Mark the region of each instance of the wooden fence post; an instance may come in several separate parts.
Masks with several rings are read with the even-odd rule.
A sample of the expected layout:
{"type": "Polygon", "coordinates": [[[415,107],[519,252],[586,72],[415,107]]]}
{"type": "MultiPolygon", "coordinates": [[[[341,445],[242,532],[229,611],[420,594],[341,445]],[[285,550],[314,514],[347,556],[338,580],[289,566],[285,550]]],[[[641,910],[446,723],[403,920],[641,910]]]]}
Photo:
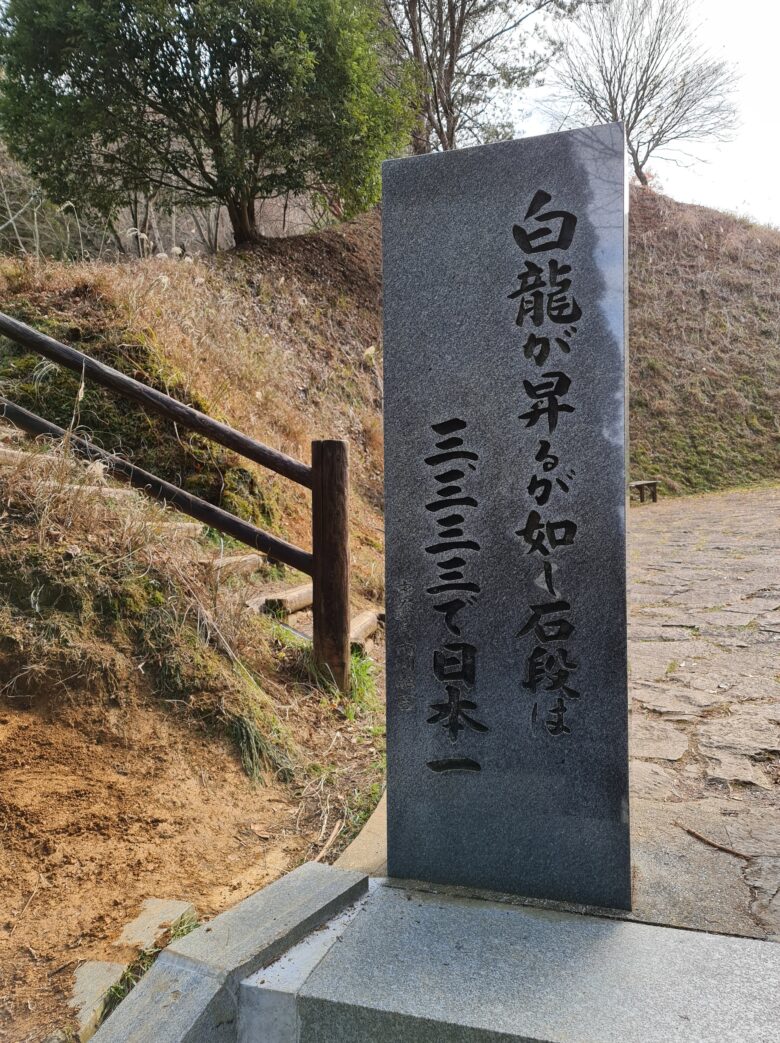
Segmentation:
{"type": "Polygon", "coordinates": [[[348,518],[348,443],[340,440],[323,440],[312,442],[312,524],[313,572],[313,639],[315,660],[333,679],[338,688],[345,693],[349,690],[350,642],[349,580],[350,576],[348,518]]]}

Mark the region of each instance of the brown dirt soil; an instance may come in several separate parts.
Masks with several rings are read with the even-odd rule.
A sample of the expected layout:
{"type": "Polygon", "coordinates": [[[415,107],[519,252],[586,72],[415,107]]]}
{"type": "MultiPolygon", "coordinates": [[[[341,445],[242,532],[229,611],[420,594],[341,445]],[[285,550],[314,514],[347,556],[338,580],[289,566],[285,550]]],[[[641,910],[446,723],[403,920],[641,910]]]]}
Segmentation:
{"type": "Polygon", "coordinates": [[[177,718],[152,701],[142,699],[118,710],[72,705],[52,715],[50,709],[0,708],[0,829],[3,839],[0,854],[0,1039],[17,1042],[40,1040],[74,1022],[67,1003],[77,965],[86,959],[121,960],[131,955],[111,945],[124,924],[136,916],[147,896],[191,900],[201,917],[209,918],[300,863],[324,845],[319,821],[301,812],[295,791],[271,782],[263,786],[249,781],[229,744],[177,718]]]}
{"type": "Polygon", "coordinates": [[[284,238],[268,238],[250,249],[249,255],[266,262],[264,269],[270,263],[299,279],[319,288],[327,299],[333,303],[347,293],[357,307],[372,312],[373,322],[366,322],[364,332],[375,338],[379,337],[381,291],[381,214],[379,206],[372,211],[350,221],[317,234],[284,238]]]}

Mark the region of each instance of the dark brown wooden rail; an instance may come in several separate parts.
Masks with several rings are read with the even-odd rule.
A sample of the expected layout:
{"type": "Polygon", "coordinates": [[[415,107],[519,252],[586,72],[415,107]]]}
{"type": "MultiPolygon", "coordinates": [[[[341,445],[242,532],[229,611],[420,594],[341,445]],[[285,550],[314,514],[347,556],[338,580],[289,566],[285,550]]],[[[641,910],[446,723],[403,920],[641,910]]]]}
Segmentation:
{"type": "Polygon", "coordinates": [[[349,598],[350,572],[348,526],[348,447],[345,441],[327,440],[312,443],[312,462],[315,478],[312,497],[313,519],[312,541],[314,562],[313,587],[313,617],[321,623],[313,631],[314,654],[317,662],[327,663],[339,687],[343,689],[349,684],[350,652],[350,613],[349,598]]]}
{"type": "MultiPolygon", "coordinates": [[[[313,441],[311,467],[271,448],[198,411],[0,312],[0,335],[74,371],[211,440],[312,490],[312,553],[296,547],[77,436],[69,434],[69,442],[79,455],[103,461],[111,472],[151,496],[277,560],[312,576],[314,653],[316,661],[342,691],[348,692],[350,656],[349,631],[348,443],[338,440],[313,441]]],[[[26,433],[62,438],[66,431],[0,396],[0,413],[26,433]]]]}
{"type": "Polygon", "coordinates": [[[101,385],[141,404],[146,408],[182,426],[195,431],[249,459],[270,469],[308,488],[312,487],[312,468],[249,437],[187,405],[122,373],[71,347],[63,344],[11,317],[0,312],[0,333],[17,343],[92,380],[101,385]]]}
{"type": "Polygon", "coordinates": [[[43,435],[58,439],[69,436],[69,444],[75,453],[87,459],[104,463],[111,474],[124,479],[151,497],[171,506],[193,518],[232,537],[269,556],[309,575],[313,574],[313,555],[264,531],[220,508],[84,440],[0,396],[0,415],[22,430],[33,435],[43,435]]]}

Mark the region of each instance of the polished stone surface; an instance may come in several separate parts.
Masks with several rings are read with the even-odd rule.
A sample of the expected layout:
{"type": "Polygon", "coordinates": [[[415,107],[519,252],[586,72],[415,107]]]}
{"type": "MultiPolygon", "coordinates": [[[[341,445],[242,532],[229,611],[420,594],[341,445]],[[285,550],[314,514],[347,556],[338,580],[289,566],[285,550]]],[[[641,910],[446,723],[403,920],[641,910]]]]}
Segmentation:
{"type": "MultiPolygon", "coordinates": [[[[774,1043],[780,1040],[780,947],[775,944],[580,915],[380,887],[307,979],[298,996],[298,1032],[283,1043],[467,1043],[505,1041],[557,1043],[774,1043]]],[[[262,1027],[247,1043],[264,1040],[262,1027]]]]}
{"type": "Polygon", "coordinates": [[[388,861],[391,875],[606,906],[630,905],[625,592],[624,251],[625,186],[622,129],[610,126],[385,163],[383,208],[384,246],[388,710],[388,861]]]}

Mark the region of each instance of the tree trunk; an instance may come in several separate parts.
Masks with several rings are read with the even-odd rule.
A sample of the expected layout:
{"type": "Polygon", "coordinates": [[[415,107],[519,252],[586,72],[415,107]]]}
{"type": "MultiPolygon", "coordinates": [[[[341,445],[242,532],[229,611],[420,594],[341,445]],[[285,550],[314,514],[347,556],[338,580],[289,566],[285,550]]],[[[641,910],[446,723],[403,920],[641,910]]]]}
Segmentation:
{"type": "Polygon", "coordinates": [[[254,198],[250,201],[242,200],[228,202],[227,207],[228,213],[232,228],[235,244],[238,247],[250,245],[260,239],[257,231],[254,198]]]}
{"type": "Polygon", "coordinates": [[[635,173],[637,178],[642,185],[646,187],[649,185],[649,180],[643,169],[639,165],[635,164],[634,167],[635,173]]]}
{"type": "Polygon", "coordinates": [[[430,135],[430,130],[425,113],[420,113],[415,123],[412,133],[412,150],[414,155],[423,155],[431,152],[430,135]]]}
{"type": "Polygon", "coordinates": [[[635,175],[640,183],[647,188],[649,181],[647,175],[646,175],[637,155],[633,149],[629,146],[632,163],[635,175]]]}

